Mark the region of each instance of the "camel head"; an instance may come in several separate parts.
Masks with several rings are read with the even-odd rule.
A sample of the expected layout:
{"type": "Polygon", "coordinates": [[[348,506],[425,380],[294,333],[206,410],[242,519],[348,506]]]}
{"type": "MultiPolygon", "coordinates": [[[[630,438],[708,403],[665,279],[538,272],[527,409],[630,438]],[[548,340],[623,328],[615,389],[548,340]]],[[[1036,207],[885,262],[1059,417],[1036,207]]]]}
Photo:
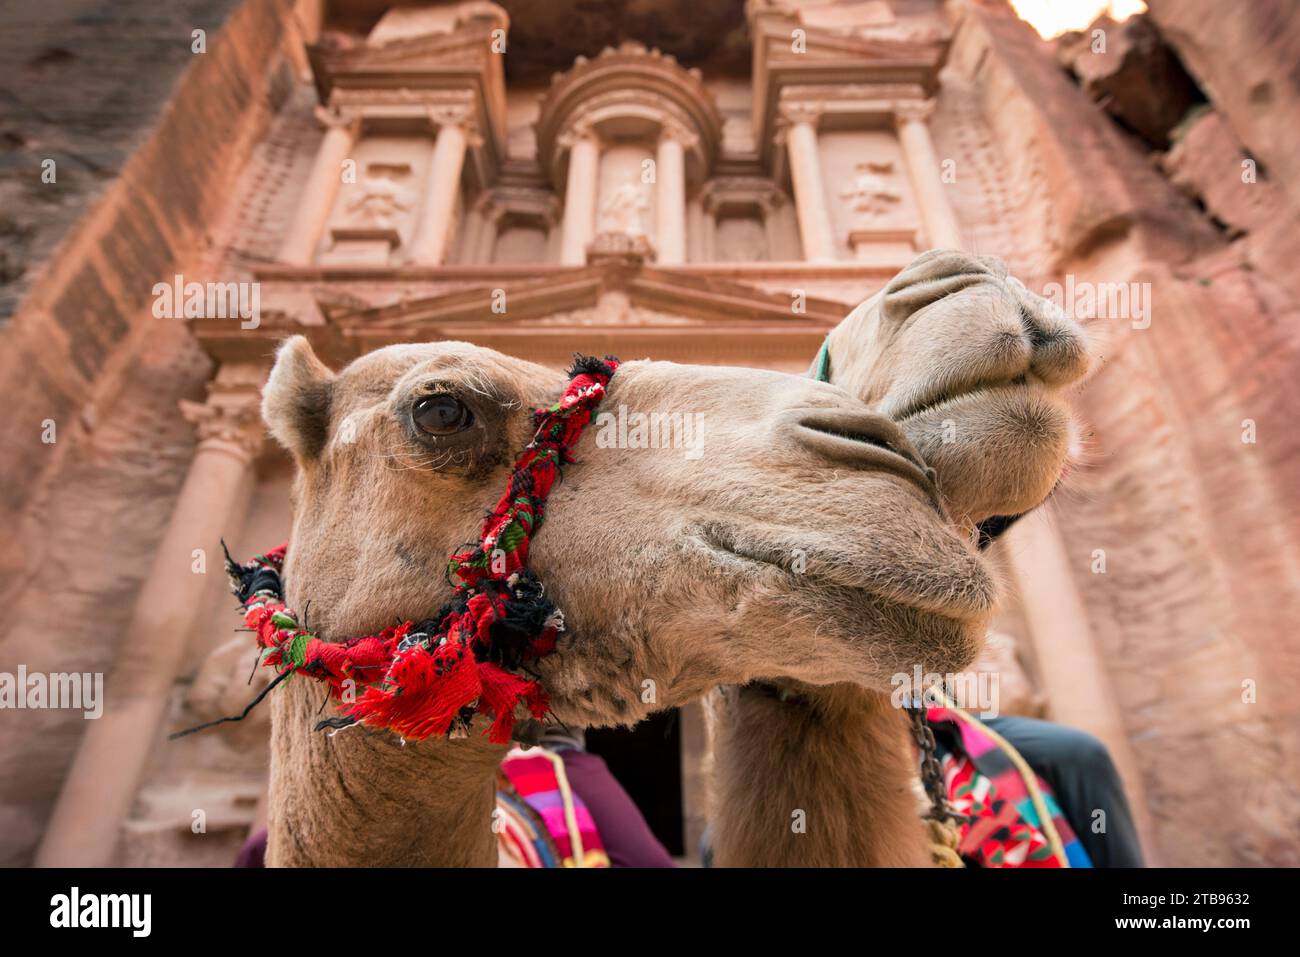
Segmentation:
{"type": "Polygon", "coordinates": [[[1053,491],[1067,464],[1073,434],[1066,393],[1084,377],[1089,365],[1088,342],[1082,328],[1049,301],[1028,291],[999,260],[951,250],[934,250],[920,255],[877,295],[861,304],[829,335],[830,380],[896,422],[936,473],[946,506],[955,520],[976,525],[993,516],[1017,516],[1039,505],[1053,491]]]}
{"type": "MultiPolygon", "coordinates": [[[[556,715],[567,723],[623,724],[698,696],[714,685],[782,675],[818,684],[845,681],[887,690],[890,676],[920,663],[928,670],[954,671],[970,664],[993,606],[996,590],[969,539],[947,519],[931,475],[900,428],[835,385],[775,372],[625,361],[549,499],[544,525],[533,539],[529,562],[567,618],[557,651],[536,663],[556,715]]],[[[265,390],[263,412],[272,432],[296,459],[295,516],[285,577],[289,600],[326,639],[369,633],[404,618],[425,619],[447,599],[446,556],[476,537],[485,512],[505,489],[512,461],[531,438],[531,409],[555,400],[567,380],[556,371],[460,342],[391,346],[365,355],[335,374],[297,336],[283,344],[265,390]]]]}

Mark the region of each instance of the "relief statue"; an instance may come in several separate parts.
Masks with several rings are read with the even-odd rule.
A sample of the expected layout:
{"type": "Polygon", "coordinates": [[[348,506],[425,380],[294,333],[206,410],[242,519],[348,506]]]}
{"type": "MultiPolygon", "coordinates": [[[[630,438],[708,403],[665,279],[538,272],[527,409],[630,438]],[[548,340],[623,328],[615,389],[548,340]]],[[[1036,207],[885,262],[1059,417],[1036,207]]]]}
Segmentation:
{"type": "Polygon", "coordinates": [[[618,187],[603,200],[600,209],[600,232],[609,232],[620,233],[630,236],[645,236],[643,214],[650,206],[643,191],[638,184],[629,182],[618,187]]]}
{"type": "Polygon", "coordinates": [[[840,193],[841,198],[849,200],[851,208],[858,213],[864,214],[864,218],[879,218],[891,211],[901,200],[901,195],[891,182],[894,166],[893,160],[860,162],[855,168],[858,172],[851,186],[840,193]]]}
{"type": "Polygon", "coordinates": [[[354,224],[383,229],[393,229],[414,206],[415,194],[388,175],[367,175],[359,184],[354,196],[349,197],[344,207],[349,220],[354,224]]]}

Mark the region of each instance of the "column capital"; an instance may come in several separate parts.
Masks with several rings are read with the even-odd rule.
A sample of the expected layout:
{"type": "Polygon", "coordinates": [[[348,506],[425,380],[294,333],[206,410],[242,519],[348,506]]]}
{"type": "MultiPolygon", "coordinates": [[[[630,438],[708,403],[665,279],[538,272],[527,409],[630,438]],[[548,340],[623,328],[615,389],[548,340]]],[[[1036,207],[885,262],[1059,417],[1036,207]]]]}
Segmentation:
{"type": "Polygon", "coordinates": [[[496,223],[505,215],[510,213],[534,217],[551,228],[560,220],[560,203],[551,191],[529,187],[507,186],[497,186],[480,192],[471,205],[471,209],[479,213],[486,221],[496,223]]]}
{"type": "Polygon", "coordinates": [[[183,417],[195,427],[200,449],[211,448],[227,452],[251,464],[263,445],[265,429],[261,416],[261,389],[266,377],[266,370],[257,364],[223,364],[215,379],[208,386],[208,399],[204,402],[181,400],[180,409],[183,417]]]}
{"type": "Polygon", "coordinates": [[[893,111],[897,123],[920,121],[918,122],[927,122],[935,110],[935,101],[931,99],[925,100],[910,100],[898,101],[894,104],[893,111]]]}
{"type": "Polygon", "coordinates": [[[470,206],[471,210],[479,214],[486,222],[495,223],[505,211],[505,206],[492,190],[485,190],[478,195],[470,206]]]}
{"type": "Polygon", "coordinates": [[[784,205],[787,200],[786,194],[781,190],[773,186],[759,191],[756,196],[757,203],[766,216],[784,205]]]}
{"type": "Polygon", "coordinates": [[[316,106],[314,110],[314,116],[319,125],[326,130],[335,129],[344,130],[354,137],[359,133],[362,117],[360,111],[352,108],[338,109],[332,109],[322,106],[316,106]]]}
{"type": "Polygon", "coordinates": [[[426,114],[435,131],[448,127],[455,127],[460,129],[466,137],[468,145],[474,147],[482,145],[482,138],[479,131],[475,112],[471,104],[454,103],[432,104],[426,107],[426,114]]]}
{"type": "Polygon", "coordinates": [[[823,104],[805,101],[779,103],[776,121],[776,135],[779,143],[783,141],[789,128],[796,125],[805,124],[816,127],[824,111],[823,104]]]}
{"type": "Polygon", "coordinates": [[[598,135],[590,118],[583,117],[574,122],[562,133],[557,137],[556,142],[561,149],[569,150],[582,141],[598,141],[598,135]]]}
{"type": "Polygon", "coordinates": [[[787,194],[767,179],[756,177],[718,177],[708,182],[700,194],[701,207],[707,215],[712,215],[725,205],[752,205],[766,215],[781,207],[788,199],[787,194]]]}
{"type": "Polygon", "coordinates": [[[671,119],[665,119],[660,125],[660,131],[659,142],[674,142],[679,144],[686,150],[692,149],[699,143],[699,137],[695,132],[679,121],[671,119]]]}

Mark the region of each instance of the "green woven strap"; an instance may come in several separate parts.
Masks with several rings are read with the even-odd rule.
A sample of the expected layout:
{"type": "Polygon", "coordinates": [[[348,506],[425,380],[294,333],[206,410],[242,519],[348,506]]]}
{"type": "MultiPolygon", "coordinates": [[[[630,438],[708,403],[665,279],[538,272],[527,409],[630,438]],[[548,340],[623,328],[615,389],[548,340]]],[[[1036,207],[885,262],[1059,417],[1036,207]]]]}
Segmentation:
{"type": "Polygon", "coordinates": [[[824,340],[816,358],[814,376],[817,381],[830,382],[830,368],[829,335],[824,340]]]}

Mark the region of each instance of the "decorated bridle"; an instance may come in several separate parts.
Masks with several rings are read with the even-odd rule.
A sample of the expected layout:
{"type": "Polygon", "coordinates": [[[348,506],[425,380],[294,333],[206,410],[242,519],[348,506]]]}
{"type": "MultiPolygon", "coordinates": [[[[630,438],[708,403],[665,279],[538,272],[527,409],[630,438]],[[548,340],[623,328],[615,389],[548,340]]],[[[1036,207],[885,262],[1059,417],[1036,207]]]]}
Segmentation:
{"type": "Polygon", "coordinates": [[[544,523],[546,499],[604,394],[620,362],[614,358],[577,357],[559,401],[534,412],[535,435],[514,462],[508,486],[483,523],[478,539],[450,556],[446,570],[455,592],[433,618],[418,623],[411,621],[338,643],[322,640],[284,600],[282,574],[286,544],[240,565],[226,553],[226,565],[248,629],[255,633],[261,665],[276,669],[276,678],[236,717],[223,718],[171,736],[178,737],[227,721],[241,720],[276,686],[297,673],[326,683],[333,698],[343,704],[341,715],[318,722],[317,731],[359,725],[392,731],[405,739],[420,740],[435,736],[463,736],[475,714],[490,717],[489,740],[504,744],[511,740],[519,704],[540,721],[549,709],[547,694],[527,667],[553,651],[564,626],[563,614],[547,597],[543,585],[527,565],[529,544],[544,523]]]}

